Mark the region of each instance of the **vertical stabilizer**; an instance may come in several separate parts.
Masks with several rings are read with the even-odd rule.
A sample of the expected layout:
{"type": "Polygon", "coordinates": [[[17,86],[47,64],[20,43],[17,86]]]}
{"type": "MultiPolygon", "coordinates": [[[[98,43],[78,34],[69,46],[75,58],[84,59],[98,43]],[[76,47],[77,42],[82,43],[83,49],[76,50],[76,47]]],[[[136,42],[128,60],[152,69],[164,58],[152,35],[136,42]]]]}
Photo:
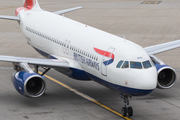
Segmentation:
{"type": "Polygon", "coordinates": [[[23,0],[23,4],[24,8],[28,9],[29,10],[33,9],[34,10],[41,10],[40,6],[39,5],[37,0],[23,0]]]}

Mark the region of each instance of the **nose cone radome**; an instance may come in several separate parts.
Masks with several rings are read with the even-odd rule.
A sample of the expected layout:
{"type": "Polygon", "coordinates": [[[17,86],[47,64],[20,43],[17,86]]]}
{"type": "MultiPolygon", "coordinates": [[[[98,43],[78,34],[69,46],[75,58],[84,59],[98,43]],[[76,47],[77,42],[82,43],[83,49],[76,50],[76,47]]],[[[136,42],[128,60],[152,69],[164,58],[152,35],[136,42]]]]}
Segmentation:
{"type": "Polygon", "coordinates": [[[157,84],[157,72],[154,68],[150,68],[152,69],[143,70],[141,74],[136,77],[135,76],[134,82],[134,86],[136,89],[149,90],[154,90],[156,88],[157,84]]]}

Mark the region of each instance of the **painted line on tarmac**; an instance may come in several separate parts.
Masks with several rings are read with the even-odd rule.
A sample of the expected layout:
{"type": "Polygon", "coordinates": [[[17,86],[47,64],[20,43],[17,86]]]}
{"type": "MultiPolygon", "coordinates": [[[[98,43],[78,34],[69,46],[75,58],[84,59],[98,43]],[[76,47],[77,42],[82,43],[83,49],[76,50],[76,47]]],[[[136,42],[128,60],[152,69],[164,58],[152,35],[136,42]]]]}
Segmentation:
{"type": "Polygon", "coordinates": [[[140,4],[159,4],[163,1],[144,1],[140,4]]]}
{"type": "MultiPolygon", "coordinates": [[[[120,113],[105,105],[99,102],[93,98],[75,89],[74,89],[67,85],[51,77],[47,75],[44,75],[45,77],[58,84],[64,87],[65,88],[66,88],[71,91],[80,96],[86,99],[87,100],[88,100],[96,104],[109,111],[113,113],[118,116],[120,116],[120,117],[125,119],[128,120],[133,120],[131,118],[125,117],[120,113]]],[[[39,71],[40,75],[41,74],[43,73],[39,71]]]]}

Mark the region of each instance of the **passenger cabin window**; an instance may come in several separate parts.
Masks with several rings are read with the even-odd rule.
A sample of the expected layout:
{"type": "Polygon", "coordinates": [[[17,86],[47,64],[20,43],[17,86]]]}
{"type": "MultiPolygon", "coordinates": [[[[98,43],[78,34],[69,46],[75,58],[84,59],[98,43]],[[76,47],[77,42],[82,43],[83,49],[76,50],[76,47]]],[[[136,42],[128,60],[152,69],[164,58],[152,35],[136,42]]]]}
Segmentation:
{"type": "Polygon", "coordinates": [[[148,68],[152,67],[152,66],[149,61],[149,60],[142,62],[144,67],[144,68],[148,68]]]}
{"type": "Polygon", "coordinates": [[[125,61],[122,67],[123,68],[129,68],[129,62],[127,61],[125,61]]]}
{"type": "Polygon", "coordinates": [[[142,65],[141,62],[132,62],[131,60],[130,65],[130,67],[136,69],[142,69],[142,65]]]}
{"type": "Polygon", "coordinates": [[[120,61],[119,61],[116,67],[116,68],[120,68],[122,64],[124,61],[122,60],[120,61]]]}

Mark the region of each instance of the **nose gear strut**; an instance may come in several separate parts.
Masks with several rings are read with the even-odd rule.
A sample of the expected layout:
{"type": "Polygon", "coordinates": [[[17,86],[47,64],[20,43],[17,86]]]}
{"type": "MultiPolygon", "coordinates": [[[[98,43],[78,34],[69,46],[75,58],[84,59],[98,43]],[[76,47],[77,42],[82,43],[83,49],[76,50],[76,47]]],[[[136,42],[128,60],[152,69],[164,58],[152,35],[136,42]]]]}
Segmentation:
{"type": "Polygon", "coordinates": [[[132,96],[124,95],[120,94],[120,95],[124,100],[125,105],[122,109],[122,114],[124,117],[129,116],[129,117],[133,116],[133,111],[132,107],[129,106],[129,102],[128,97],[132,98],[130,97],[132,96]]]}

